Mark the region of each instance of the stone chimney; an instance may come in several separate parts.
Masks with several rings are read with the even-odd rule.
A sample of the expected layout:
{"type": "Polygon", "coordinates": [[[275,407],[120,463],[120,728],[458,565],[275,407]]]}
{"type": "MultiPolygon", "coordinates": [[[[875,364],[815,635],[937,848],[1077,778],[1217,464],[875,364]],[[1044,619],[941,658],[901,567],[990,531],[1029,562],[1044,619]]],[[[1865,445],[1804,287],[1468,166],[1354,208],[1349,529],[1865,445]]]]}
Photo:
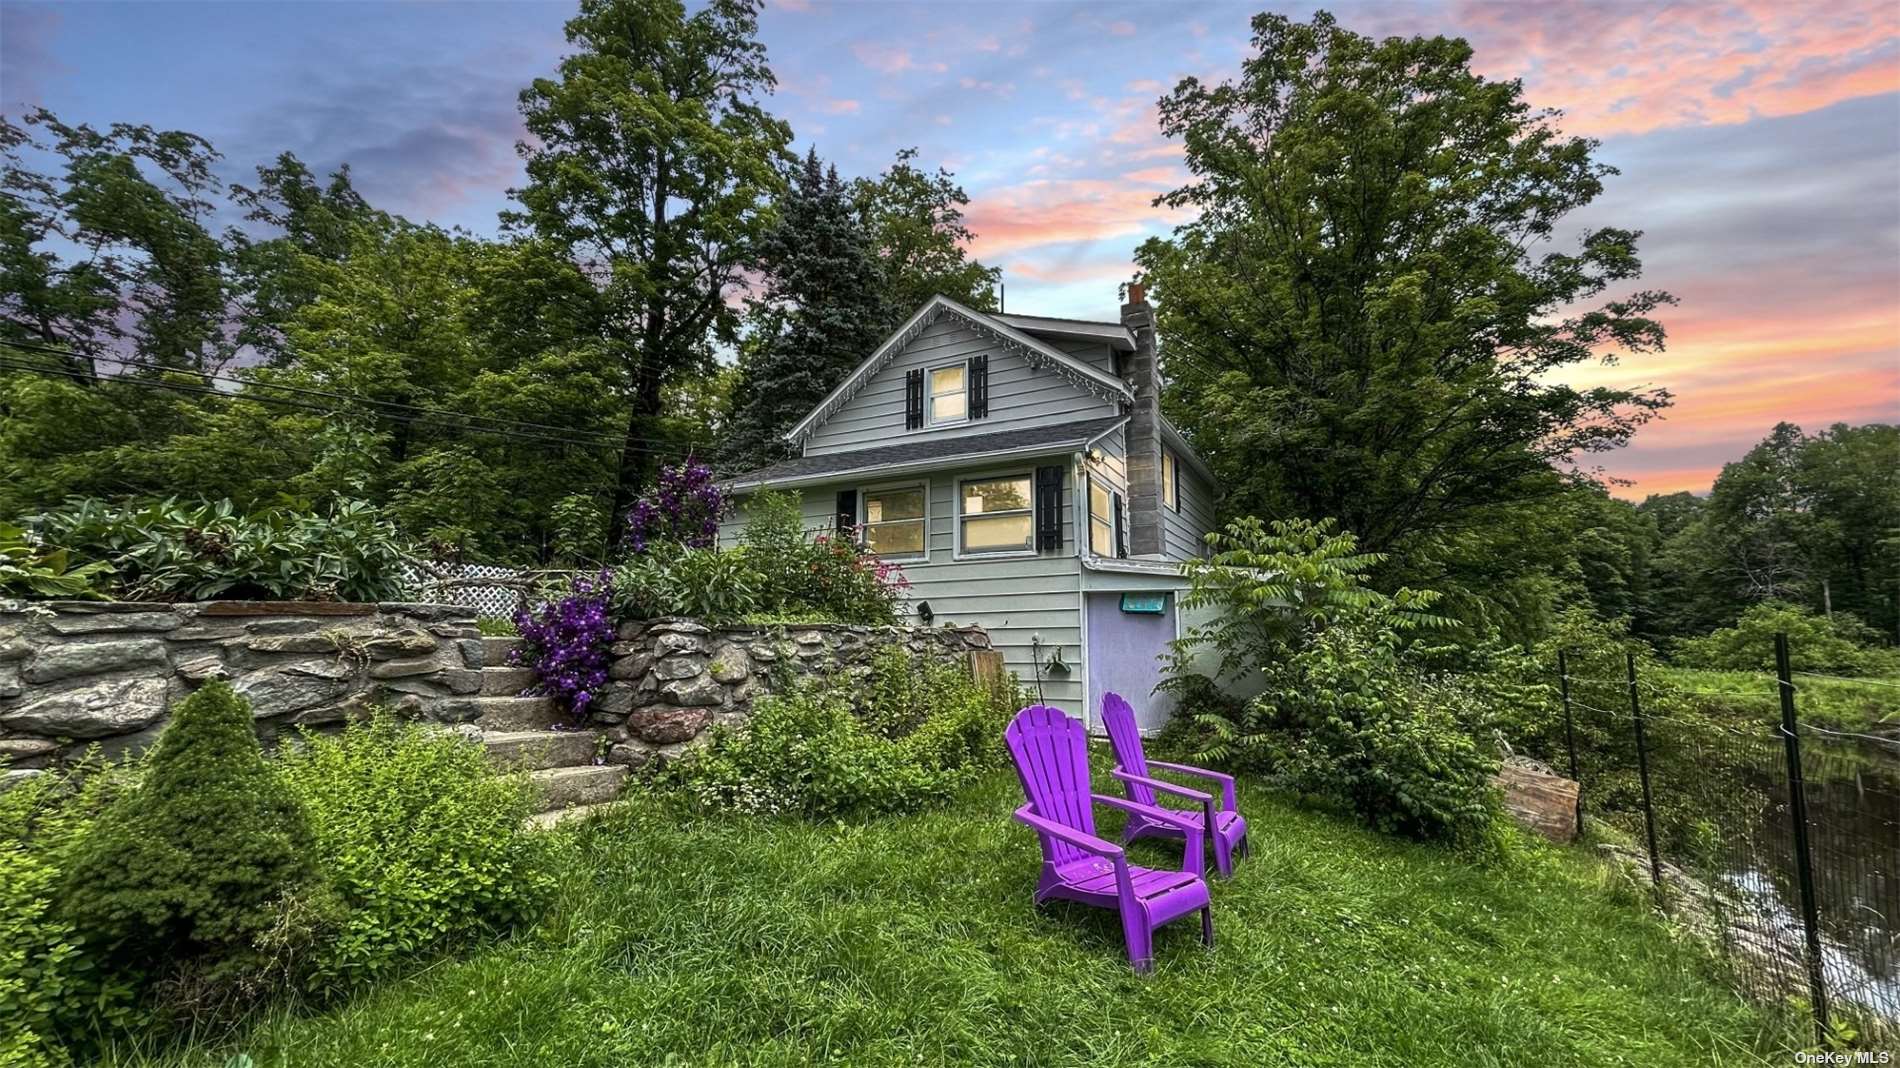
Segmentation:
{"type": "Polygon", "coordinates": [[[1158,555],[1163,552],[1162,524],[1160,394],[1162,382],[1159,370],[1154,310],[1145,297],[1145,284],[1135,280],[1128,285],[1126,302],[1121,306],[1121,321],[1134,337],[1135,349],[1125,365],[1135,399],[1126,430],[1129,533],[1128,550],[1131,556],[1158,555]]]}

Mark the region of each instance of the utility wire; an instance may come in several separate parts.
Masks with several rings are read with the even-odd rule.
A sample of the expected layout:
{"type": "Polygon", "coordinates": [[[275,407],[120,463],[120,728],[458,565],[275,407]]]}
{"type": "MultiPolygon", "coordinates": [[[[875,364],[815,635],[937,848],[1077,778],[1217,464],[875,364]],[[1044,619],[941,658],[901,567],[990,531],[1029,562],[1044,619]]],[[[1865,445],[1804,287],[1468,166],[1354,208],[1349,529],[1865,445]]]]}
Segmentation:
{"type": "MultiPolygon", "coordinates": [[[[399,422],[417,423],[421,417],[382,409],[379,405],[411,409],[425,416],[443,416],[473,420],[489,419],[443,409],[430,409],[293,387],[276,387],[268,383],[253,383],[240,379],[246,384],[285,389],[298,393],[337,397],[365,406],[360,410],[321,405],[280,397],[230,392],[210,387],[199,387],[153,379],[113,376],[109,381],[138,388],[153,389],[292,408],[327,415],[381,415],[399,422]]],[[[589,442],[626,447],[624,438],[578,431],[549,434],[476,425],[458,428],[466,432],[518,440],[567,445],[584,444],[589,442]]],[[[59,369],[6,358],[0,353],[0,368],[68,377],[59,369]]],[[[686,457],[693,455],[692,449],[663,448],[659,449],[631,446],[631,451],[647,455],[686,457]]],[[[188,374],[196,373],[173,368],[164,368],[188,374]]],[[[644,442],[656,439],[635,438],[644,442]]]]}
{"type": "MultiPolygon", "coordinates": [[[[672,440],[641,437],[625,438],[620,435],[585,431],[575,431],[555,425],[488,415],[478,415],[445,408],[431,407],[307,387],[247,378],[237,378],[117,356],[99,356],[80,357],[151,370],[189,374],[208,380],[258,388],[274,389],[300,395],[318,396],[358,404],[413,411],[426,414],[481,421],[530,429],[547,430],[563,435],[562,441],[583,436],[618,445],[630,440],[651,444],[672,445],[672,440]]],[[[71,358],[79,354],[28,343],[0,342],[0,346],[71,358]]],[[[140,381],[122,376],[113,376],[112,381],[140,381]]],[[[698,441],[688,441],[687,445],[706,444],[698,441]]]]}

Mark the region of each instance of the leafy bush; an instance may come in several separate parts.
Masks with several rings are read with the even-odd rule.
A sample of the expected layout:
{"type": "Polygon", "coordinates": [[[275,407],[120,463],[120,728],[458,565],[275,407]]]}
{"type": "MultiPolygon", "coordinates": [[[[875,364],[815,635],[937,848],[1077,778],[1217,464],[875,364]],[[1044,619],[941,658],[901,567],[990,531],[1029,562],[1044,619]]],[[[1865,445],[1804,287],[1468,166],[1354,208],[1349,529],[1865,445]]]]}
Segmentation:
{"type": "Polygon", "coordinates": [[[18,526],[0,524],[0,595],[69,599],[103,599],[98,586],[110,576],[113,568],[105,561],[91,561],[76,567],[71,564],[69,551],[64,548],[45,550],[39,537],[18,526]]]}
{"type": "Polygon", "coordinates": [[[909,584],[897,566],[885,563],[848,540],[808,536],[803,528],[797,496],[766,492],[755,496],[748,509],[748,522],[739,545],[730,549],[657,544],[626,562],[614,573],[615,613],[624,619],[679,615],[725,622],[830,622],[863,625],[887,625],[897,622],[899,604],[909,584]]]}
{"type": "Polygon", "coordinates": [[[401,599],[404,594],[403,562],[406,548],[393,525],[380,518],[368,503],[341,499],[323,515],[280,508],[243,515],[227,500],[188,507],[174,500],[123,508],[95,500],[73,500],[63,508],[33,518],[34,527],[47,543],[84,558],[108,561],[114,570],[115,591],[129,598],[162,600],[263,599],[380,601],[401,599]]]}
{"type": "Polygon", "coordinates": [[[868,677],[856,685],[847,680],[811,681],[756,702],[751,719],[738,730],[715,729],[707,745],[675,763],[667,774],[690,796],[708,807],[754,813],[794,813],[816,818],[910,811],[942,800],[999,758],[1001,730],[1022,699],[1012,686],[986,690],[956,665],[926,658],[914,660],[901,650],[887,650],[876,658],[868,677]],[[861,711],[854,711],[853,692],[863,695],[861,711]]]}
{"type": "Polygon", "coordinates": [[[555,697],[577,717],[584,717],[591,701],[607,686],[609,650],[616,631],[609,612],[614,596],[613,575],[604,571],[596,576],[576,575],[565,595],[516,614],[515,628],[526,644],[511,655],[514,663],[532,668],[536,678],[529,691],[555,697]]]}
{"type": "Polygon", "coordinates": [[[83,777],[57,772],[44,772],[0,794],[0,1065],[52,1065],[66,1062],[66,1052],[59,1043],[100,1027],[124,1026],[132,1018],[130,985],[101,966],[99,958],[87,950],[74,924],[61,916],[55,904],[64,862],[92,825],[94,816],[130,778],[120,766],[99,766],[83,777]]]}
{"type": "Polygon", "coordinates": [[[1786,633],[1793,670],[1853,676],[1900,675],[1900,651],[1878,647],[1879,635],[1852,616],[1838,612],[1832,619],[1791,603],[1769,601],[1750,606],[1733,625],[1700,638],[1684,639],[1675,644],[1674,660],[1682,666],[1705,670],[1775,671],[1775,634],[1786,633]]]}
{"type": "Polygon", "coordinates": [[[243,992],[270,963],[260,946],[284,899],[307,888],[314,874],[311,831],[300,806],[259,750],[248,704],[221,680],[212,680],[176,707],[139,783],[109,805],[79,844],[60,882],[60,917],[80,932],[88,946],[123,974],[134,975],[161,961],[175,974],[150,978],[181,979],[212,997],[243,992]]]}
{"type": "Polygon", "coordinates": [[[660,547],[672,546],[696,549],[710,548],[716,544],[719,524],[729,506],[708,465],[693,461],[660,467],[656,486],[651,493],[637,500],[627,517],[630,549],[637,555],[660,547]]]}
{"type": "Polygon", "coordinates": [[[1214,620],[1190,630],[1176,646],[1166,686],[1181,701],[1184,724],[1170,728],[1166,741],[1196,760],[1267,772],[1295,790],[1340,804],[1382,829],[1415,837],[1484,842],[1498,810],[1490,778],[1499,766],[1493,742],[1505,703],[1490,689],[1447,671],[1433,660],[1448,655],[1413,640],[1441,621],[1428,614],[1434,594],[1404,589],[1390,596],[1366,587],[1364,574],[1382,558],[1358,551],[1353,535],[1336,532],[1332,522],[1278,521],[1269,526],[1249,517],[1212,536],[1213,558],[1186,566],[1192,584],[1186,606],[1219,608],[1214,620]],[[1206,648],[1220,656],[1219,674],[1265,687],[1259,695],[1242,703],[1220,696],[1214,680],[1197,674],[1198,654],[1206,648]]]}
{"type": "Polygon", "coordinates": [[[282,759],[283,780],[308,813],[315,836],[315,855],[331,899],[316,906],[318,932],[306,977],[311,985],[328,990],[384,974],[411,958],[481,934],[504,930],[531,916],[552,889],[544,842],[522,827],[533,806],[527,781],[492,770],[480,745],[466,739],[380,716],[369,722],[352,724],[339,736],[311,736],[282,759]]]}

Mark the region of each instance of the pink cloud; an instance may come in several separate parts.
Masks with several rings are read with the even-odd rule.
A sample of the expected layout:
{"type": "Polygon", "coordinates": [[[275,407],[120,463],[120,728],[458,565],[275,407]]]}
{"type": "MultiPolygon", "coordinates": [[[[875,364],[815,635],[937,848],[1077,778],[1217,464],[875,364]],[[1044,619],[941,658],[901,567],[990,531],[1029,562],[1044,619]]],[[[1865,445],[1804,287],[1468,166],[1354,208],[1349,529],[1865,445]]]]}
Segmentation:
{"type": "Polygon", "coordinates": [[[822,110],[831,114],[855,114],[861,110],[860,101],[853,99],[836,99],[825,102],[822,106],[822,110]]]}
{"type": "Polygon", "coordinates": [[[1138,79],[1127,82],[1125,89],[1130,92],[1137,93],[1160,93],[1166,90],[1162,83],[1153,79],[1138,79]]]}
{"type": "Polygon", "coordinates": [[[914,70],[921,70],[941,73],[948,70],[947,64],[939,61],[921,63],[915,60],[908,50],[872,42],[860,42],[852,46],[852,53],[866,66],[880,73],[893,74],[914,70]]]}
{"type": "Polygon", "coordinates": [[[1108,24],[1107,29],[1113,36],[1133,36],[1137,31],[1135,24],[1127,20],[1118,20],[1108,24]]]}
{"type": "Polygon", "coordinates": [[[976,236],[971,248],[978,257],[986,258],[1054,242],[1089,241],[1133,235],[1159,224],[1177,223],[1187,216],[1183,211],[1154,207],[1152,191],[1105,179],[1074,178],[1070,179],[1039,179],[974,193],[966,216],[976,236]]]}

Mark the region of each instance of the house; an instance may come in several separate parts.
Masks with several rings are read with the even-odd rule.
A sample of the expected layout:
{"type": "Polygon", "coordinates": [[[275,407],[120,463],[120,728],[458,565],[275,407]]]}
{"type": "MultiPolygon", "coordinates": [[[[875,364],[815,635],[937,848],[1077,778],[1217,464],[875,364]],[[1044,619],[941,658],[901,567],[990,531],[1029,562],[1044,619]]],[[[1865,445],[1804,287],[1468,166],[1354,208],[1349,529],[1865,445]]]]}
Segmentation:
{"type": "Polygon", "coordinates": [[[786,435],[801,455],[726,482],[741,506],[720,532],[729,545],[744,527],[744,499],[761,488],[799,492],[808,529],[849,531],[885,560],[900,563],[911,584],[910,608],[923,622],[983,625],[1018,678],[1046,701],[1095,724],[1103,691],[1121,692],[1142,710],[1143,727],[1158,727],[1171,709],[1153,691],[1168,643],[1181,632],[1182,560],[1201,554],[1214,518],[1214,476],[1181,435],[1161,416],[1154,313],[1139,285],[1132,285],[1118,323],[981,313],[940,295],[926,303],[786,435]]]}

